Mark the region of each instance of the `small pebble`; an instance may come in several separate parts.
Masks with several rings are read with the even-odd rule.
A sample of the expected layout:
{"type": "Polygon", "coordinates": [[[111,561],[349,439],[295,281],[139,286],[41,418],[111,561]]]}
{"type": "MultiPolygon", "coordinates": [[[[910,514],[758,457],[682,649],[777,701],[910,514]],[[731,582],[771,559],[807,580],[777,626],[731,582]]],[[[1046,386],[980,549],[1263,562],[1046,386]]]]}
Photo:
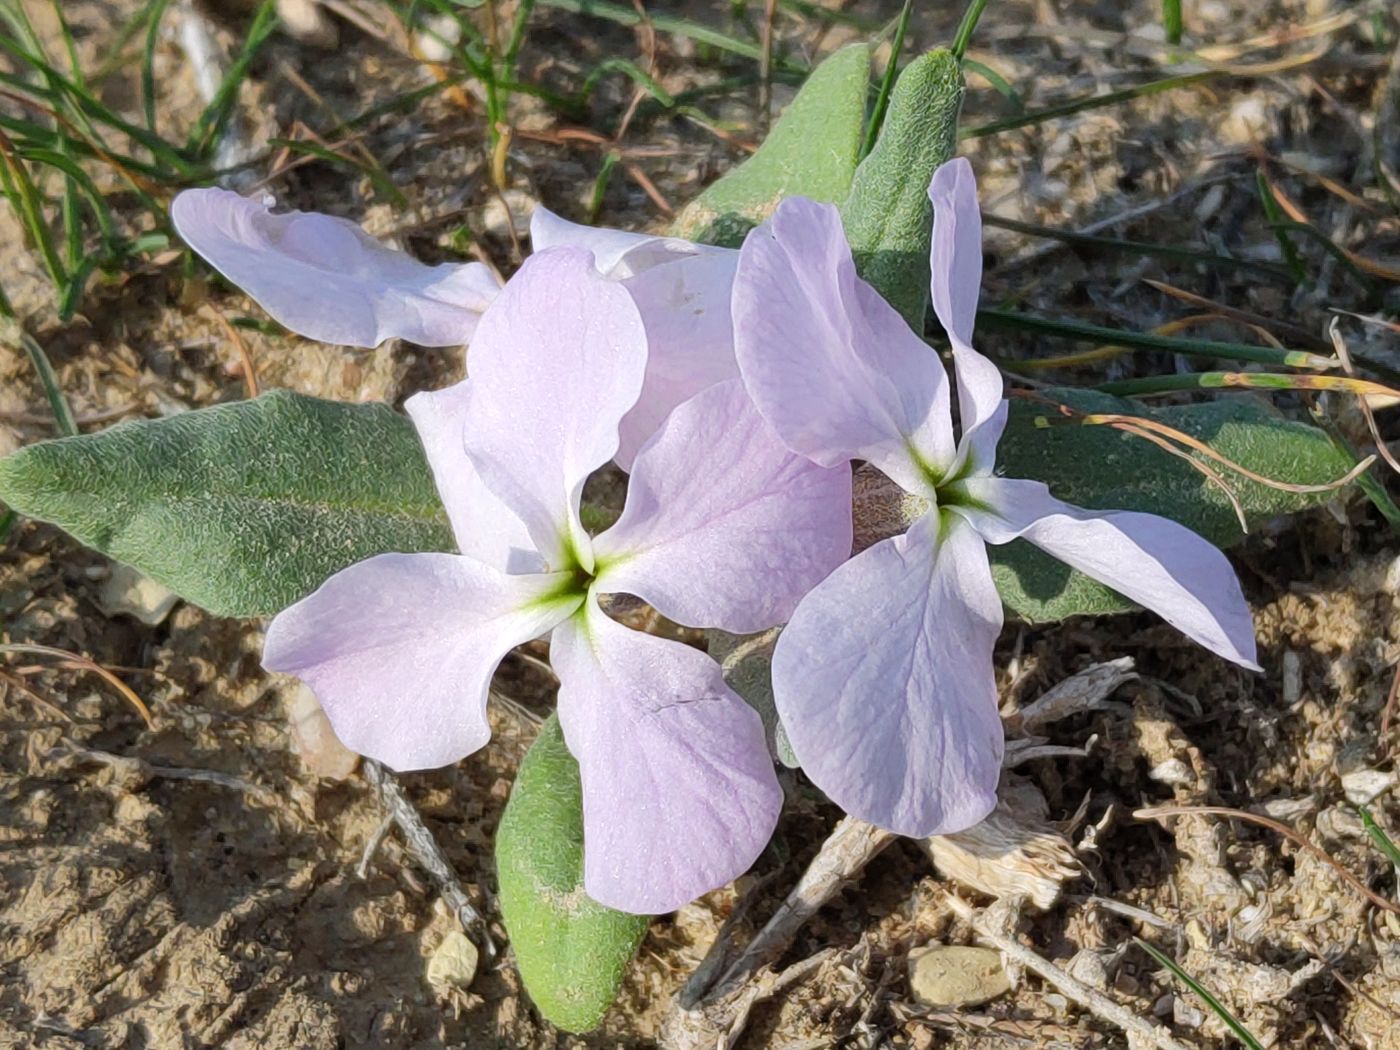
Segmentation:
{"type": "Polygon", "coordinates": [[[165,620],[179,600],[178,595],[126,565],[116,563],[98,593],[98,603],[107,616],[128,615],[148,626],[157,626],[165,620]]]}
{"type": "Polygon", "coordinates": [[[1011,988],[999,951],[976,947],[933,945],[911,952],[909,959],[909,984],[914,1000],[923,1005],[942,1008],[980,1005],[1004,994],[1011,988]]]}
{"type": "Polygon", "coordinates": [[[464,990],[470,986],[476,974],[479,962],[479,951],[467,936],[459,930],[452,930],[430,955],[426,968],[426,978],[431,985],[453,987],[464,990]]]}
{"type": "Polygon", "coordinates": [[[288,704],[288,720],[293,746],[308,771],[318,776],[341,781],[353,773],[360,757],[344,745],[335,734],[330,722],[312,691],[299,682],[288,704]]]}

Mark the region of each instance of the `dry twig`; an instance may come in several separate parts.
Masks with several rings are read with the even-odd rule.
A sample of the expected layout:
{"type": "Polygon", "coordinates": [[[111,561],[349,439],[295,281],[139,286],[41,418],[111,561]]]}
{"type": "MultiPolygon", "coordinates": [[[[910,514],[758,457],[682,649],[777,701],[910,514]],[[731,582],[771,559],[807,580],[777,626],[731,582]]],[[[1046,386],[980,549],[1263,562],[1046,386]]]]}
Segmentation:
{"type": "Polygon", "coordinates": [[[453,869],[430,831],[394,776],[376,761],[366,758],[361,765],[366,777],[374,787],[381,803],[401,832],[410,855],[431,877],[439,892],[458,920],[465,933],[477,940],[487,957],[494,957],[496,949],[485,920],[470,902],[453,869]]]}
{"type": "Polygon", "coordinates": [[[952,894],[947,894],[946,901],[952,911],[971,926],[981,940],[1002,952],[1008,959],[1032,972],[1099,1018],[1144,1041],[1143,1045],[1155,1046],[1161,1050],[1189,1050],[1185,1045],[1172,1038],[1166,1029],[1141,1017],[1076,979],[1018,941],[991,928],[980,913],[952,894]]]}

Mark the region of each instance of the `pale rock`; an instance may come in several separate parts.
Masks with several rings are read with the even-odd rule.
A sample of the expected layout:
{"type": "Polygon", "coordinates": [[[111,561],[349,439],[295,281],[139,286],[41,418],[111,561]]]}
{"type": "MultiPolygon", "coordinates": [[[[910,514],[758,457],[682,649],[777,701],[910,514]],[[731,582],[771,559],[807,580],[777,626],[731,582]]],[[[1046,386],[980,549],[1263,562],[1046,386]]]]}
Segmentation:
{"type": "Polygon", "coordinates": [[[340,36],[337,25],[316,0],[278,0],[277,9],[283,30],[299,42],[327,50],[335,49],[339,45],[340,36]]]}
{"type": "Polygon", "coordinates": [[[353,773],[360,757],[344,745],[335,734],[328,718],[311,689],[302,683],[297,683],[288,704],[288,722],[294,748],[307,770],[317,776],[341,781],[353,773]]]}
{"type": "Polygon", "coordinates": [[[1195,783],[1196,778],[1190,767],[1179,758],[1171,758],[1161,763],[1148,772],[1151,779],[1173,786],[1190,785],[1195,783]]]}
{"type": "Polygon", "coordinates": [[[1008,992],[1011,986],[998,951],[977,947],[934,945],[913,951],[909,957],[909,983],[912,996],[919,1004],[937,1008],[968,1007],[985,1003],[1008,992]]]}
{"type": "Polygon", "coordinates": [[[1282,699],[1285,707],[1291,708],[1298,703],[1302,696],[1303,683],[1301,657],[1297,651],[1290,649],[1284,652],[1282,660],[1282,699]]]}
{"type": "Polygon", "coordinates": [[[119,563],[114,565],[108,577],[99,590],[97,602],[107,616],[128,615],[148,626],[155,626],[165,621],[180,598],[172,591],[128,566],[119,563]]]}
{"type": "Polygon", "coordinates": [[[481,221],[487,233],[507,240],[511,239],[512,231],[516,240],[526,241],[529,235],[530,219],[538,202],[534,196],[521,189],[507,189],[490,197],[482,208],[481,221]]]}
{"type": "Polygon", "coordinates": [[[423,19],[423,28],[415,34],[415,46],[420,57],[427,62],[442,64],[448,63],[453,60],[455,46],[459,43],[462,32],[460,24],[453,18],[446,14],[434,14],[423,19]]]}
{"type": "Polygon", "coordinates": [[[1396,773],[1363,768],[1351,771],[1342,775],[1341,782],[1345,796],[1353,804],[1359,806],[1367,806],[1381,795],[1391,790],[1397,783],[1396,773]]]}
{"type": "Polygon", "coordinates": [[[479,953],[477,948],[461,930],[452,930],[432,952],[428,959],[425,973],[427,981],[434,986],[464,990],[470,987],[476,975],[479,963],[479,953]]]}

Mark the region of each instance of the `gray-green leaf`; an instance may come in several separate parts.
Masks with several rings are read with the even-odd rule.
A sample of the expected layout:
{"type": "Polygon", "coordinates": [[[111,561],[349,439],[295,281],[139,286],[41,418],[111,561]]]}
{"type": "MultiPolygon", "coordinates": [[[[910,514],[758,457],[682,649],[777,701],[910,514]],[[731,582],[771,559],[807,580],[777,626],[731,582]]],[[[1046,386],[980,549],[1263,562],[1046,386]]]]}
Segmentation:
{"type": "Polygon", "coordinates": [[[133,567],[196,604],[220,615],[247,616],[276,613],[306,595],[340,569],[378,553],[453,550],[453,539],[416,434],[406,418],[381,404],[352,405],[277,390],[253,400],[194,411],[169,418],[124,423],[100,433],[37,443],[0,460],[0,499],[25,515],[58,525],[84,544],[133,567]]]}
{"type": "Polygon", "coordinates": [[[930,278],[931,206],[926,192],[935,170],[954,155],[964,87],[959,61],[944,48],[922,54],[902,71],[892,93],[886,120],[873,150],[859,165],[842,209],[843,220],[860,275],[900,311],[916,332],[922,333],[928,299],[930,278]]]}
{"type": "MultiPolygon", "coordinates": [[[[1222,548],[1230,546],[1245,536],[1227,496],[1194,467],[1145,440],[1104,425],[1078,425],[1061,419],[1052,408],[1027,401],[1013,401],[1010,422],[998,450],[998,470],[1008,476],[1046,481],[1055,497],[1091,509],[1136,510],[1159,514],[1182,523],[1222,548]],[[1050,421],[1051,426],[1037,426],[1037,417],[1050,421]]],[[[1355,464],[1317,427],[1287,420],[1264,402],[1230,397],[1198,404],[1155,408],[1091,391],[1052,388],[1040,394],[1082,412],[1115,413],[1150,418],[1199,439],[1230,460],[1266,477],[1307,486],[1340,480],[1355,464]]],[[[990,549],[995,581],[1005,604],[1031,622],[1060,620],[1068,616],[1120,612],[1135,607],[1120,595],[1059,562],[1022,540],[990,549]]],[[[1326,502],[1334,494],[1286,492],[1255,482],[1223,466],[1216,467],[1241,503],[1251,527],[1326,502]]]]}
{"type": "Polygon", "coordinates": [[[671,229],[674,235],[707,243],[737,246],[749,229],[763,221],[784,197],[799,195],[823,202],[843,201],[851,185],[861,144],[869,86],[870,50],[867,44],[852,44],[833,53],[814,70],[755,153],[710,186],[684,209],[671,229]]]}
{"type": "Polygon", "coordinates": [[[797,768],[799,764],[777,711],[772,682],[772,657],[782,628],[776,627],[755,634],[737,635],[717,629],[707,630],[707,648],[713,659],[720,664],[725,682],[761,716],[770,752],[787,768],[797,768]]]}
{"type": "Polygon", "coordinates": [[[647,929],[650,919],[610,909],[589,898],[583,889],[583,827],[581,786],[577,764],[567,748],[556,716],[549,717],[523,761],[496,836],[496,856],[502,914],[523,981],[542,1016],[560,1028],[581,1033],[596,1027],[616,996],[628,965],[647,929]]]}

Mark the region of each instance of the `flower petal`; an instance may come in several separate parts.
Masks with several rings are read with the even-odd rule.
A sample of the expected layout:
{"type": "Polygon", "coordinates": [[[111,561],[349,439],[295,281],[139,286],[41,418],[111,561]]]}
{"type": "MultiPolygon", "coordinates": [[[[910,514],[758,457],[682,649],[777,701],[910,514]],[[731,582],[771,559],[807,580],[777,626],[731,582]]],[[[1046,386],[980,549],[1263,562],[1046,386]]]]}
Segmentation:
{"type": "Polygon", "coordinates": [[[960,510],[989,542],[1000,544],[1021,537],[1154,612],[1195,641],[1219,655],[1252,670],[1259,670],[1251,612],[1229,561],[1221,551],[1187,527],[1161,516],[1132,511],[1091,511],[1056,500],[1041,481],[976,477],[965,482],[968,493],[988,510],[960,510]]]}
{"type": "Polygon", "coordinates": [[[780,204],[770,220],[750,233],[742,248],[733,299],[736,354],[743,379],[760,412],[791,449],[829,467],[856,458],[868,459],[906,488],[920,492],[927,486],[918,456],[938,470],[952,465],[954,450],[947,379],[937,355],[871,287],[858,278],[836,207],[791,197],[780,204]]]}
{"type": "Polygon", "coordinates": [[[731,251],[671,256],[670,260],[647,268],[623,282],[642,313],[650,350],[644,386],[636,404],[621,422],[617,463],[629,472],[639,450],[677,406],[711,385],[739,377],[731,316],[731,296],[739,252],[731,251]]]}
{"type": "Polygon", "coordinates": [[[737,379],[707,389],[677,408],[637,457],[621,519],[593,542],[600,568],[599,589],[636,594],[679,623],[740,633],[755,632],[787,620],[800,598],[849,556],[851,545],[851,471],[846,464],[827,469],[789,451],[760,417],[737,379]]]}
{"type": "Polygon", "coordinates": [[[784,801],[766,744],[761,718],[724,684],[718,664],[702,653],[683,644],[634,631],[607,618],[591,600],[585,610],[555,630],[550,660],[560,679],[559,713],[567,744],[580,764],[584,822],[584,886],[589,895],[606,906],[642,914],[660,914],[677,908],[745,872],[766,846],[784,801]]]}
{"type": "Polygon", "coordinates": [[[620,424],[620,446],[615,461],[629,472],[637,452],[675,407],[712,384],[739,376],[734,358],[730,298],[739,252],[675,239],[573,224],[542,208],[535,209],[531,226],[532,243],[536,251],[557,246],[569,246],[593,251],[598,269],[605,275],[623,281],[641,312],[648,335],[649,355],[645,382],[639,399],[620,424]]]}
{"type": "Polygon", "coordinates": [[[921,519],[904,535],[879,542],[838,569],[804,599],[778,641],[773,664],[775,698],[782,723],[804,771],[835,802],[852,815],[902,834],[917,837],[955,832],[977,823],[994,807],[1004,743],[993,673],[993,650],[1003,616],[981,538],[964,522],[949,518],[940,535],[939,516],[936,512],[921,519]]]}
{"type": "Polygon", "coordinates": [[[486,484],[526,525],[538,551],[552,567],[563,567],[576,555],[591,570],[591,546],[577,516],[583,481],[617,452],[619,421],[636,401],[642,386],[647,357],[646,334],[640,315],[624,287],[596,273],[590,252],[556,247],[530,257],[481,320],[468,360],[473,399],[465,430],[466,450],[486,484]]]}
{"type": "Polygon", "coordinates": [[[938,168],[927,191],[935,212],[930,255],[932,306],[952,345],[957,382],[963,440],[961,454],[970,456],[974,465],[989,471],[995,461],[995,449],[1006,423],[1003,379],[998,367],[971,347],[982,275],[982,225],[973,170],[965,158],[954,158],[938,168]]]}
{"type": "Polygon", "coordinates": [[[624,267],[625,257],[636,248],[652,246],[656,241],[668,240],[652,235],[579,224],[566,220],[542,206],[537,206],[532,214],[530,228],[532,248],[536,253],[556,247],[572,247],[593,252],[598,270],[604,275],[619,279],[631,275],[632,270],[626,267],[623,272],[615,272],[624,267]]]}
{"type": "Polygon", "coordinates": [[[383,554],[351,566],[272,620],[265,639],[263,663],[267,670],[294,675],[304,681],[319,699],[339,738],[352,749],[400,771],[449,765],[483,746],[491,735],[485,713],[489,685],[496,665],[512,647],[544,634],[578,605],[549,600],[565,580],[559,575],[507,576],[468,558],[447,554],[383,554]]]}
{"type": "Polygon", "coordinates": [[[523,523],[484,483],[465,451],[464,438],[469,402],[469,383],[465,381],[441,390],[416,394],[403,404],[418,433],[461,553],[494,568],[508,573],[541,572],[545,568],[523,523]]]}
{"type": "Polygon", "coordinates": [[[197,189],[180,192],[171,205],[171,217],[181,237],[231,282],[251,296],[280,324],[307,338],[334,344],[372,347],[394,336],[427,346],[458,346],[470,340],[479,316],[499,291],[500,282],[484,263],[426,265],[385,246],[348,220],[315,213],[272,214],[267,204],[223,189],[197,189]]]}

